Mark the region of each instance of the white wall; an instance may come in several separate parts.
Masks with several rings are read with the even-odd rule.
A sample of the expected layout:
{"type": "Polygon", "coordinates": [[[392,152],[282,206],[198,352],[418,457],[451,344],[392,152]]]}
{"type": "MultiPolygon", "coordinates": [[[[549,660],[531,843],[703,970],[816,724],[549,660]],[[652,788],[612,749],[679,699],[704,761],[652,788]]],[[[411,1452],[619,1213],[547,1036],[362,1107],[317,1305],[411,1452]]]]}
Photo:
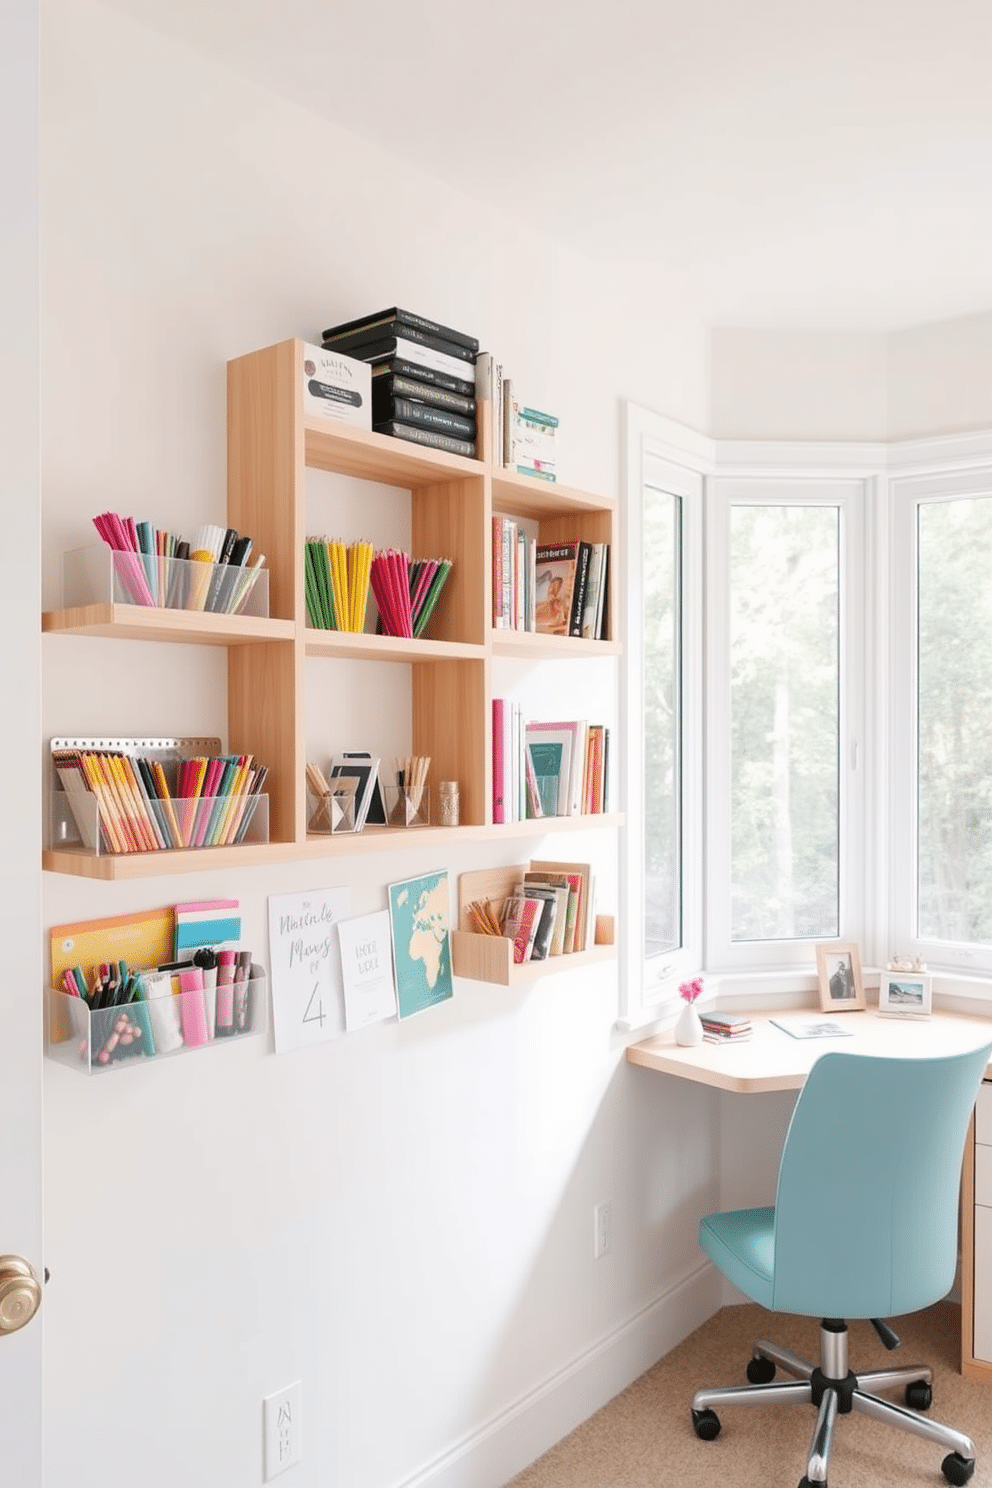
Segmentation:
{"type": "MultiPolygon", "coordinates": [[[[46,1061],[46,1488],[248,1488],[261,1480],[260,1399],[295,1378],[303,1380],[305,1459],[284,1481],[295,1488],[497,1485],[690,1329],[713,1303],[695,1242],[696,1216],[717,1191],[717,1106],[708,1092],[674,1088],[626,1065],[611,1032],[617,993],[610,965],[511,992],[459,980],[454,1002],[403,1025],[386,1025],[304,1053],[274,1058],[263,1040],[90,1081],[46,1061]],[[614,1253],[592,1262],[592,1204],[614,1201],[614,1253]]],[[[519,221],[493,217],[429,177],[82,0],[45,0],[43,38],[43,583],[45,608],[58,604],[61,553],[94,540],[89,518],[109,508],[182,528],[224,517],[226,359],[396,301],[466,328],[500,351],[522,388],[561,414],[564,480],[610,494],[617,490],[618,399],[625,395],[699,428],[707,422],[707,347],[703,332],[658,285],[618,284],[519,221]]],[[[225,732],[223,655],[204,650],[46,637],[42,734],[225,732]]],[[[541,852],[596,859],[611,909],[616,855],[610,838],[591,833],[509,847],[386,857],[105,884],[44,875],[45,927],[223,892],[242,900],[246,939],[265,960],[267,894],[349,881],[355,914],[383,907],[386,883],[443,865],[458,871],[541,852]]],[[[592,673],[589,706],[613,707],[612,688],[592,673]]]]}
{"type": "Polygon", "coordinates": [[[891,440],[960,432],[992,425],[992,312],[886,333],[716,329],[711,335],[712,367],[710,432],[715,438],[806,440],[891,440]]]}
{"type": "Polygon", "coordinates": [[[717,328],[711,336],[712,374],[709,434],[718,439],[874,440],[886,437],[886,347],[883,335],[869,333],[776,331],[717,328]]]}
{"type": "Polygon", "coordinates": [[[894,439],[915,437],[922,434],[948,434],[992,426],[992,312],[911,328],[889,336],[889,437],[894,439]]]}
{"type": "MultiPolygon", "coordinates": [[[[0,752],[7,788],[0,859],[0,937],[8,965],[16,969],[0,990],[0,1178],[0,1250],[25,1257],[40,1277],[43,1272],[41,1154],[41,1004],[35,992],[43,977],[40,859],[37,854],[40,799],[40,636],[34,620],[40,601],[38,566],[40,539],[38,100],[38,7],[34,0],[20,0],[0,6],[0,397],[0,494],[5,535],[0,560],[0,606],[7,643],[0,654],[0,693],[5,701],[5,726],[0,752]]],[[[27,1488],[40,1488],[42,1448],[41,1393],[43,1321],[41,1317],[11,1336],[0,1337],[0,1478],[27,1488]]]]}

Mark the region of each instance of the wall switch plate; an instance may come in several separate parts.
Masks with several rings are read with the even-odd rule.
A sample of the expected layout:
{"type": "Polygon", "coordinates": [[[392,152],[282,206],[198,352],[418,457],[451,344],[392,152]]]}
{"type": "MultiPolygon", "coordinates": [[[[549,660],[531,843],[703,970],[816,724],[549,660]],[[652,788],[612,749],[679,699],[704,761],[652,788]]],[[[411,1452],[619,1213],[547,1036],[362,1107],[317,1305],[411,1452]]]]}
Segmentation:
{"type": "Polygon", "coordinates": [[[263,1399],[263,1443],[264,1481],[268,1482],[286,1469],[300,1461],[302,1456],[302,1383],[298,1381],[263,1399]]]}
{"type": "Polygon", "coordinates": [[[598,1260],[604,1257],[610,1251],[612,1234],[612,1207],[610,1201],[604,1201],[594,1206],[594,1259],[598,1260]]]}

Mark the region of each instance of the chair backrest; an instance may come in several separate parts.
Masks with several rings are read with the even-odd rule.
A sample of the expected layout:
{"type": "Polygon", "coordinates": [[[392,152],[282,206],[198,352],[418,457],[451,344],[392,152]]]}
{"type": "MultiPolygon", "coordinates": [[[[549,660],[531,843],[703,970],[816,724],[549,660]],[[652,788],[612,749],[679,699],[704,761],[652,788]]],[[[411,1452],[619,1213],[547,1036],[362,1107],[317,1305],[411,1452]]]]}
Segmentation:
{"type": "Polygon", "coordinates": [[[889,1058],[830,1051],[816,1061],[797,1101],[784,1144],[779,1173],[775,1220],[774,1309],[822,1317],[892,1317],[931,1305],[951,1289],[956,1265],[958,1201],[962,1156],[970,1116],[992,1046],[972,1052],[932,1058],[889,1058]]]}

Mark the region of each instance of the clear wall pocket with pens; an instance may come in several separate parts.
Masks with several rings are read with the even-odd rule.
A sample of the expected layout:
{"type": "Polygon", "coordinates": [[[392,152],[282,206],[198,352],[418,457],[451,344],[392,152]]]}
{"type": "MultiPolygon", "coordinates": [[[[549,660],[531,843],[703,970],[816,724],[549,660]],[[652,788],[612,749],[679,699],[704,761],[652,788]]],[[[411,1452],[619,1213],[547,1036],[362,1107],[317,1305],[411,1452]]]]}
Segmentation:
{"type": "Polygon", "coordinates": [[[86,1074],[94,1074],[176,1054],[262,1032],[266,1029],[267,980],[264,968],[252,963],[248,980],[232,983],[229,1007],[216,988],[182,991],[92,1010],[82,998],[48,987],[48,1057],[86,1074]]]}

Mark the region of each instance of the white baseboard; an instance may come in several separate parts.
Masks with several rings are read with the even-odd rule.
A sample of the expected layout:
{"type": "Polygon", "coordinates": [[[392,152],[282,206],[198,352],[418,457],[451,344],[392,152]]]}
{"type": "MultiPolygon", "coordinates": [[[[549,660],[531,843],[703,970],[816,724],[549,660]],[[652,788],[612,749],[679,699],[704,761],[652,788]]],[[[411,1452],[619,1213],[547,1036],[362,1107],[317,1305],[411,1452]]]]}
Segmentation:
{"type": "Polygon", "coordinates": [[[698,1327],[720,1308],[720,1277],[712,1264],[705,1260],[668,1287],[666,1291],[556,1373],[406,1479],[396,1488],[500,1488],[638,1377],[698,1327]]]}

